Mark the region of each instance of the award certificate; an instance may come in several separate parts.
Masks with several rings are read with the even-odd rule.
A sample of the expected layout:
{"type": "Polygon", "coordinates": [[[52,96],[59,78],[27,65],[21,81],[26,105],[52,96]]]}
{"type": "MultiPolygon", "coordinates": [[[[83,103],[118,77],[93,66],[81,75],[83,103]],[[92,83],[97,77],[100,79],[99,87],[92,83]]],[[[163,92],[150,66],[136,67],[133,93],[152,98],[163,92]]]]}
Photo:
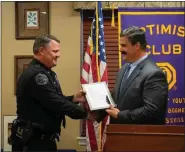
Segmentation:
{"type": "Polygon", "coordinates": [[[89,107],[91,111],[96,110],[109,108],[111,104],[112,105],[115,106],[115,103],[114,103],[108,88],[106,83],[104,82],[96,82],[98,83],[82,84],[83,91],[84,90],[86,92],[86,96],[89,107]]]}

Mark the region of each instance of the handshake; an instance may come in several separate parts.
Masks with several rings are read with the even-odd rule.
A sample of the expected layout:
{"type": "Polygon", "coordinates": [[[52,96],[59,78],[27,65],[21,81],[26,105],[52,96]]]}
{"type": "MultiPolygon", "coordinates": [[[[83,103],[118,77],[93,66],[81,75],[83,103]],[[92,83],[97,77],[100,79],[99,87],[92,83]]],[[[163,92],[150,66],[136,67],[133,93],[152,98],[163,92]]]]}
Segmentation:
{"type": "Polygon", "coordinates": [[[85,98],[86,92],[81,90],[81,91],[74,95],[73,102],[82,103],[83,107],[87,110],[88,115],[87,118],[88,120],[100,122],[105,116],[109,115],[114,118],[117,119],[118,115],[118,114],[120,111],[115,106],[111,105],[111,101],[109,99],[107,95],[106,98],[106,102],[109,106],[108,108],[97,110],[90,110],[86,97],[85,98]]]}
{"type": "MultiPolygon", "coordinates": [[[[104,117],[108,115],[107,110],[109,109],[104,109],[91,111],[87,102],[84,104],[85,109],[89,112],[88,113],[87,119],[93,121],[94,122],[95,121],[100,122],[104,117]]],[[[112,106],[108,97],[106,95],[106,102],[111,106],[108,108],[112,108],[110,107],[112,106]]]]}

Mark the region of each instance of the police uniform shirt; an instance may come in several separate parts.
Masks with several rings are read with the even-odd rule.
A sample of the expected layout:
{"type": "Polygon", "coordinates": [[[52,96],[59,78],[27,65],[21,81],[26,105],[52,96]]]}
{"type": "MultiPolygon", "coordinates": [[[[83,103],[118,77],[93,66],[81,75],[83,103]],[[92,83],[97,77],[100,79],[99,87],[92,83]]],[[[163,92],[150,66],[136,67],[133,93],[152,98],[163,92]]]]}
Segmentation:
{"type": "Polygon", "coordinates": [[[83,119],[87,117],[87,112],[81,107],[72,101],[73,96],[68,96],[63,95],[60,85],[55,72],[48,68],[43,64],[39,60],[33,59],[32,61],[24,71],[18,80],[17,85],[16,95],[17,103],[17,115],[25,120],[27,120],[44,125],[44,130],[54,132],[60,132],[61,123],[62,123],[65,128],[65,115],[66,115],[73,119],[83,119]]]}

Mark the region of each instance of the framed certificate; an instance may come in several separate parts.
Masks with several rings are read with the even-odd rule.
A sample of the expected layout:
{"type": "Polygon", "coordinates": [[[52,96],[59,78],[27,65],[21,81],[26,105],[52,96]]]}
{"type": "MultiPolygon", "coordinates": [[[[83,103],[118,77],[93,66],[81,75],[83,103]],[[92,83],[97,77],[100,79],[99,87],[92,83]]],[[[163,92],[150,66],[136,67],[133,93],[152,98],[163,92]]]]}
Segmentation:
{"type": "Polygon", "coordinates": [[[86,96],[89,107],[91,111],[96,110],[109,108],[111,104],[112,105],[115,106],[115,103],[114,103],[111,95],[106,83],[104,82],[96,82],[98,83],[82,84],[83,91],[84,90],[86,92],[86,96]]]}

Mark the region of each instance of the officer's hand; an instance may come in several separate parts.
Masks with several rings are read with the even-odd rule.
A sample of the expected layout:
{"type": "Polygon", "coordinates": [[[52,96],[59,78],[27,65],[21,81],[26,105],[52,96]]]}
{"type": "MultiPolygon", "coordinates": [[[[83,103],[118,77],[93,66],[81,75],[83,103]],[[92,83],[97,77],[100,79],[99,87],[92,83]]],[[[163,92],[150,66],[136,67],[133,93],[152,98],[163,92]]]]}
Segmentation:
{"type": "Polygon", "coordinates": [[[82,90],[79,91],[79,92],[74,95],[73,100],[75,102],[83,103],[87,101],[85,96],[86,92],[82,90]]]}

